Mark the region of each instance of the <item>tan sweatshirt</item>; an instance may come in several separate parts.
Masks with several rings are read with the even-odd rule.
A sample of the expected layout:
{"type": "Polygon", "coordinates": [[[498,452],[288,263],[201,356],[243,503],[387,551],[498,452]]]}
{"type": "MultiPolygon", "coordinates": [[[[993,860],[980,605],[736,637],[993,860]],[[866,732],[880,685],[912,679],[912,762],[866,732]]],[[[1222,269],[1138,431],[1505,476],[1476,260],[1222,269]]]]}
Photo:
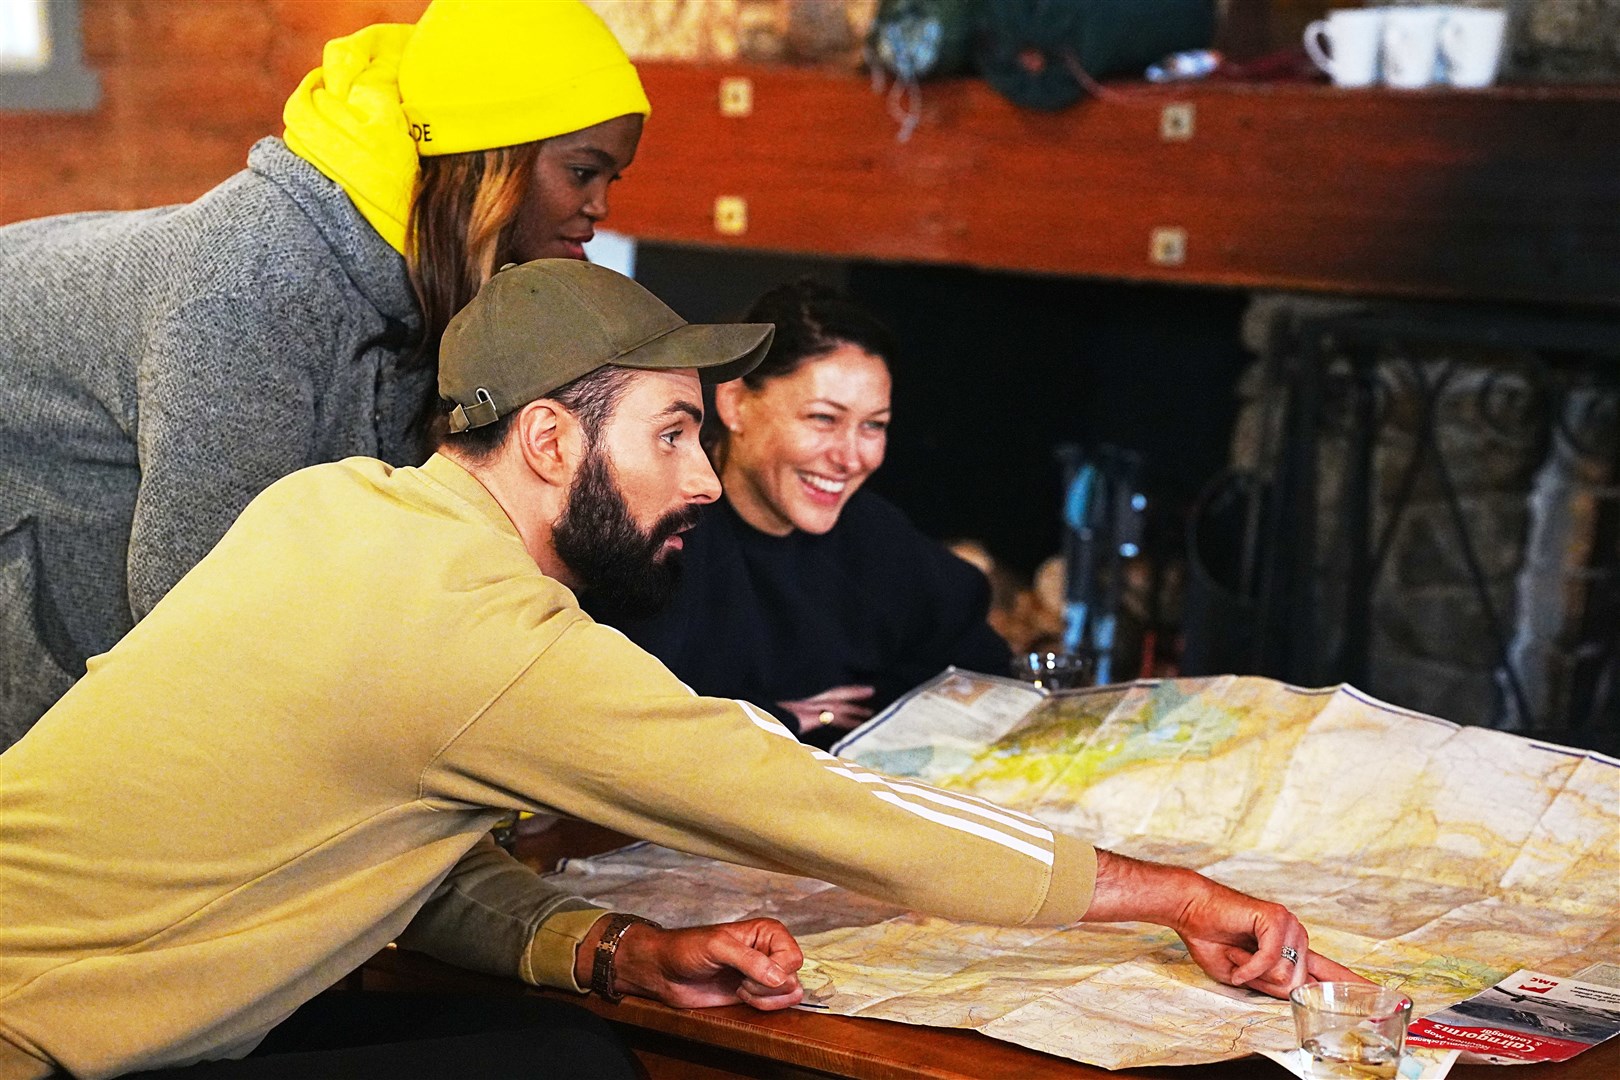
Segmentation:
{"type": "Polygon", "coordinates": [[[555,890],[486,840],[492,822],[513,808],[568,814],[689,852],[816,877],[919,910],[980,922],[1062,924],[1080,918],[1090,901],[1096,853],[1024,815],[973,798],[871,773],[800,744],[760,708],[697,696],[615,630],[593,623],[565,587],[540,573],[499,506],[463,468],[438,456],[417,470],[360,458],[297,472],[261,494],[219,544],[0,761],[0,1080],[43,1076],[54,1065],[88,1078],[245,1054],[282,1018],[394,939],[462,965],[571,989],[573,952],[597,912],[555,890]]]}

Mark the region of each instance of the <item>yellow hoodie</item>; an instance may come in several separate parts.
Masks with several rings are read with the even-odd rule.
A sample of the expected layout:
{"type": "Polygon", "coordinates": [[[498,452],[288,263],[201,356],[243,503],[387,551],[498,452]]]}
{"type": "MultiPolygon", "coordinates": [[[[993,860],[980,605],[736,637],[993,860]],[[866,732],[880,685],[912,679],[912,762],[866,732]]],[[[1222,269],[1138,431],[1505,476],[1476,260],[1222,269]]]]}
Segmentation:
{"type": "Polygon", "coordinates": [[[291,149],[340,186],[383,239],[402,254],[418,166],[417,148],[410,134],[398,86],[400,59],[415,27],[407,24],[377,24],[325,44],[322,66],[307,74],[284,107],[285,140],[291,149]]]}

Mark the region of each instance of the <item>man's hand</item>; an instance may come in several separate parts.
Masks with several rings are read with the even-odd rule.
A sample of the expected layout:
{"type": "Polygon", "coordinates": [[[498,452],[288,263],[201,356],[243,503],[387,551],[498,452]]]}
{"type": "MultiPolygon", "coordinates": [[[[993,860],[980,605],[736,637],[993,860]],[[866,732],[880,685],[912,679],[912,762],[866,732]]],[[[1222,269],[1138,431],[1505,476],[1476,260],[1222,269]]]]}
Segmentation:
{"type": "Polygon", "coordinates": [[[1368,982],[1354,972],[1308,949],[1308,933],[1296,917],[1283,906],[1262,901],[1219,884],[1193,871],[1144,862],[1098,849],[1097,887],[1084,921],[1150,921],[1171,927],[1182,938],[1195,962],[1218,982],[1255,989],[1275,997],[1286,997],[1292,989],[1310,980],[1368,982]],[[1286,946],[1299,957],[1291,962],[1282,954],[1286,946]]]}
{"type": "Polygon", "coordinates": [[[872,710],[864,704],[874,695],[875,689],[870,686],[849,685],[829,688],[810,698],[777,702],[780,707],[789,711],[798,721],[798,733],[802,735],[815,731],[819,727],[826,726],[841,730],[851,730],[863,723],[873,715],[872,710]]]}
{"type": "MultiPolygon", "coordinates": [[[[719,925],[669,930],[633,923],[621,937],[615,960],[616,991],[651,998],[677,1008],[694,1008],[744,1003],[765,1011],[787,1008],[799,1002],[804,994],[796,974],[803,962],[802,951],[788,930],[777,920],[761,918],[719,925]]],[[[589,985],[591,958],[605,918],[587,936],[577,952],[576,982],[589,985]]]]}

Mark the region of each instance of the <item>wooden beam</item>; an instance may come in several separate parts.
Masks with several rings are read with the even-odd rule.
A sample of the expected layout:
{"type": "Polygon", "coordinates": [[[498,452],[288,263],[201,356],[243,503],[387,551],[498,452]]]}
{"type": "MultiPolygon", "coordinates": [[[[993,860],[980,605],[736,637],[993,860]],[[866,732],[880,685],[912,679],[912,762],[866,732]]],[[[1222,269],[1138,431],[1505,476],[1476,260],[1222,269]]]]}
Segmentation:
{"type": "Polygon", "coordinates": [[[1486,91],[1353,91],[1299,84],[1114,85],[1102,96],[1056,114],[1021,110],[975,79],[925,83],[922,119],[909,143],[897,142],[895,122],[863,76],[815,69],[639,65],[655,108],[630,179],[617,193],[611,227],[648,240],[1188,284],[1297,289],[1376,295],[1620,305],[1620,88],[1502,88],[1486,91]],[[722,85],[740,78],[752,93],[747,115],[721,115],[722,85]],[[744,215],[721,221],[717,229],[717,199],[744,215]]]}

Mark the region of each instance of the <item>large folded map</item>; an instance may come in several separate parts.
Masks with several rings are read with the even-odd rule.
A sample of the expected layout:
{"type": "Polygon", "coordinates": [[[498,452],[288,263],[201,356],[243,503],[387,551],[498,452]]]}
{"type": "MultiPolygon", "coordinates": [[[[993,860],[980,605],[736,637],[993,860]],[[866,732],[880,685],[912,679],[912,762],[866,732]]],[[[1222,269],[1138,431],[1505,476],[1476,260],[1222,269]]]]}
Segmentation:
{"type": "MultiPolygon", "coordinates": [[[[1195,868],[1233,887],[1289,905],[1312,931],[1312,947],[1413,998],[1416,1017],[1469,997],[1522,967],[1565,977],[1594,962],[1620,960],[1620,761],[1384,706],[1350,688],[1303,690],[1254,676],[1150,682],[1052,694],[1011,680],[951,671],[918,689],[835,748],[864,766],[991,798],[1114,851],[1195,868]]],[[[769,913],[790,925],[805,949],[804,986],[829,1011],[925,1025],[964,1027],[1050,1053],[1111,1068],[1204,1062],[1295,1045],[1287,1004],[1216,984],[1198,969],[1172,932],[1147,924],[1090,925],[1055,931],[966,925],[892,909],[819,882],[739,868],[641,845],[609,856],[571,862],[558,872],[565,886],[608,905],[681,926],[769,913]]]]}

